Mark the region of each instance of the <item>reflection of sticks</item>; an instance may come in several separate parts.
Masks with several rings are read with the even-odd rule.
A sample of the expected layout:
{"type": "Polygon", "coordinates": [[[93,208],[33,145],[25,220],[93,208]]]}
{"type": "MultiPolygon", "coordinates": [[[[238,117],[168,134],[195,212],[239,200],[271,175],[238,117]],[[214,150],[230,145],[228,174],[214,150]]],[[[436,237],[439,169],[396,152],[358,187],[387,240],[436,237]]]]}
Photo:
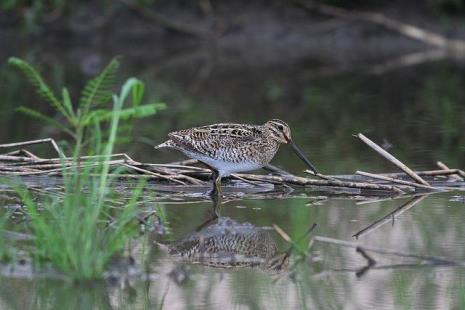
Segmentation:
{"type": "Polygon", "coordinates": [[[400,195],[392,197],[379,198],[360,200],[359,198],[359,200],[356,204],[356,205],[360,205],[376,203],[388,201],[398,200],[399,199],[412,198],[422,196],[428,194],[423,192],[424,193],[415,193],[404,195],[400,195]]]}
{"type": "Polygon", "coordinates": [[[310,79],[328,77],[352,72],[364,74],[371,74],[378,75],[386,73],[390,71],[416,65],[422,64],[426,62],[432,62],[447,58],[449,56],[445,50],[441,49],[434,49],[436,50],[431,50],[412,53],[374,64],[364,66],[356,65],[333,68],[334,67],[323,67],[319,69],[312,69],[311,72],[305,73],[305,77],[310,79]]]}
{"type": "Polygon", "coordinates": [[[443,36],[416,26],[398,21],[376,13],[351,10],[320,3],[316,1],[308,0],[302,1],[294,0],[300,5],[309,10],[316,11],[323,14],[343,18],[362,20],[380,25],[386,28],[397,32],[403,35],[430,45],[436,46],[441,48],[445,48],[454,52],[463,54],[465,51],[465,43],[463,40],[455,39],[449,39],[443,36]]]}
{"type": "Polygon", "coordinates": [[[376,265],[376,261],[363,250],[364,249],[360,247],[356,247],[356,252],[362,255],[362,257],[366,259],[367,261],[367,265],[363,267],[355,273],[357,277],[362,277],[369,270],[374,266],[376,265]]]}
{"type": "Polygon", "coordinates": [[[312,242],[313,244],[312,239],[310,240],[308,244],[307,249],[303,250],[298,246],[298,242],[299,242],[309,235],[317,226],[317,225],[315,222],[304,234],[295,241],[281,228],[277,225],[273,223],[273,228],[281,237],[284,240],[290,244],[290,246],[287,251],[284,252],[286,253],[285,257],[287,257],[291,254],[292,250],[296,250],[304,257],[308,257],[309,255],[309,249],[311,248],[312,242]]]}
{"type": "Polygon", "coordinates": [[[423,195],[414,198],[409,201],[381,218],[373,222],[373,223],[354,234],[352,237],[358,238],[368,233],[373,231],[382,226],[388,222],[395,219],[395,218],[416,205],[428,195],[423,195]]]}
{"type": "Polygon", "coordinates": [[[370,173],[361,171],[356,171],[356,174],[365,176],[370,178],[382,180],[394,183],[406,185],[414,187],[422,188],[432,190],[437,189],[431,186],[428,186],[421,184],[411,182],[403,180],[396,179],[389,177],[377,174],[370,173]]]}
{"type": "Polygon", "coordinates": [[[432,50],[418,52],[407,54],[397,58],[391,59],[382,63],[377,64],[365,67],[363,67],[361,71],[365,73],[379,75],[386,73],[393,70],[407,67],[422,64],[428,62],[438,61],[447,57],[448,56],[445,50],[441,49],[436,49],[432,50]]]}
{"type": "Polygon", "coordinates": [[[400,161],[371,140],[362,134],[360,133],[356,135],[356,136],[365,143],[382,156],[402,170],[417,182],[427,186],[430,186],[430,184],[424,180],[413,171],[400,161]]]}
{"type": "MultiPolygon", "coordinates": [[[[380,265],[376,265],[367,269],[371,270],[384,270],[405,269],[409,268],[414,269],[426,268],[437,267],[456,267],[456,265],[452,265],[448,263],[435,263],[427,262],[420,264],[410,263],[398,264],[380,265]]],[[[325,270],[313,275],[313,278],[321,278],[327,276],[332,273],[336,273],[355,272],[358,277],[362,276],[364,274],[358,274],[368,267],[366,266],[361,269],[346,268],[334,269],[325,270]]],[[[369,270],[364,270],[366,271],[362,273],[367,273],[365,272],[369,270]]]]}
{"type": "Polygon", "coordinates": [[[332,244],[344,247],[355,248],[362,248],[366,252],[371,252],[379,254],[387,255],[391,255],[399,257],[416,259],[433,263],[460,266],[465,266],[465,262],[461,261],[455,261],[447,258],[435,256],[427,256],[401,252],[379,248],[360,246],[358,243],[331,238],[322,236],[316,236],[312,239],[317,242],[332,244]]]}
{"type": "Polygon", "coordinates": [[[187,24],[181,22],[175,21],[156,12],[151,10],[148,10],[140,6],[136,3],[132,3],[131,1],[123,0],[119,1],[124,4],[145,18],[156,23],[165,28],[171,30],[184,34],[186,34],[203,39],[208,38],[209,34],[208,32],[197,28],[196,26],[187,24]]]}

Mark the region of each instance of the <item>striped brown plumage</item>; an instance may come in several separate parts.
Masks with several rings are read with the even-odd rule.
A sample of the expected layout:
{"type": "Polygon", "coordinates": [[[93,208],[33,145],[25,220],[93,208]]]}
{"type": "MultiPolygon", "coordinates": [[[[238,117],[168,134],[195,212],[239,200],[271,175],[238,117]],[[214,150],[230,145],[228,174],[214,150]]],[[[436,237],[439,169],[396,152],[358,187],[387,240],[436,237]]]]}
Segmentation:
{"type": "MultiPolygon", "coordinates": [[[[292,141],[290,127],[284,122],[277,119],[273,119],[262,125],[252,125],[246,124],[224,123],[210,125],[172,132],[168,135],[169,139],[154,148],[170,148],[180,151],[190,158],[196,159],[208,165],[214,171],[215,185],[219,191],[219,182],[223,176],[227,176],[233,173],[249,171],[260,168],[266,165],[272,160],[279,148],[280,144],[285,144],[290,143],[295,150],[297,148],[292,141]]],[[[302,158],[302,152],[298,149],[299,156],[302,158]]]]}

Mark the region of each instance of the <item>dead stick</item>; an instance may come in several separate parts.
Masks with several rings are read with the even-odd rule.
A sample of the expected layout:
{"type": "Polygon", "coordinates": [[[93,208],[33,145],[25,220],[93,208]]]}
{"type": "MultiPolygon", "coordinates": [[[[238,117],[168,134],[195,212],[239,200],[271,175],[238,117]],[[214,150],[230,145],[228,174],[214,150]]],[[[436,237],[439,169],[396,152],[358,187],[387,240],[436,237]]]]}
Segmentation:
{"type": "Polygon", "coordinates": [[[403,180],[401,180],[385,176],[366,172],[360,171],[356,171],[356,174],[369,177],[375,179],[377,179],[387,181],[394,183],[412,186],[414,187],[427,189],[432,190],[437,190],[437,188],[431,186],[427,186],[425,185],[412,182],[403,180]]]}
{"type": "Polygon", "coordinates": [[[25,154],[25,156],[35,159],[39,160],[42,159],[31,152],[25,149],[19,149],[21,150],[17,150],[3,154],[1,155],[6,155],[15,156],[15,155],[22,156],[19,154],[25,154]]]}
{"type": "MultiPolygon", "coordinates": [[[[263,184],[260,183],[256,181],[248,180],[239,176],[236,174],[231,174],[230,176],[239,180],[245,183],[257,186],[263,187],[263,184]]],[[[266,182],[261,182],[264,183],[266,182]]]]}
{"type": "Polygon", "coordinates": [[[356,135],[360,139],[378,153],[385,158],[402,170],[416,181],[420,183],[424,185],[429,186],[431,185],[419,176],[413,171],[404,164],[382,148],[371,140],[365,136],[361,133],[360,133],[356,135]]]}
{"type": "MultiPolygon", "coordinates": [[[[448,170],[432,170],[416,171],[414,172],[420,176],[434,177],[435,176],[446,176],[454,174],[461,175],[461,170],[457,169],[450,169],[448,170]]],[[[379,175],[387,176],[395,178],[405,176],[406,174],[402,172],[403,173],[379,173],[379,175]]],[[[349,178],[349,179],[354,177],[354,175],[331,175],[331,177],[339,179],[345,179],[349,178]]]]}
{"type": "Polygon", "coordinates": [[[158,167],[175,168],[190,170],[207,172],[211,172],[211,170],[210,169],[192,166],[183,165],[171,164],[157,164],[143,163],[143,165],[158,167]]]}
{"type": "MultiPolygon", "coordinates": [[[[446,165],[440,161],[436,161],[438,162],[436,163],[438,167],[444,170],[449,170],[450,168],[446,165]]],[[[461,176],[457,175],[451,175],[450,178],[456,181],[464,181],[464,180],[461,176]]]]}
{"type": "Polygon", "coordinates": [[[187,185],[185,183],[177,179],[184,179],[191,182],[193,184],[198,185],[202,185],[205,183],[195,178],[180,174],[174,173],[169,172],[171,171],[166,171],[167,175],[163,175],[152,171],[140,168],[130,164],[124,163],[122,165],[137,171],[142,172],[147,174],[151,174],[160,178],[177,182],[183,185],[187,185]]]}
{"type": "Polygon", "coordinates": [[[184,185],[186,185],[187,184],[183,182],[169,176],[167,176],[143,169],[139,168],[136,167],[125,163],[121,163],[121,165],[134,170],[158,177],[159,178],[164,179],[178,183],[184,185]]]}
{"type": "MultiPolygon", "coordinates": [[[[49,174],[55,174],[72,168],[75,166],[64,166],[64,167],[53,169],[45,170],[30,172],[11,172],[9,173],[3,172],[0,174],[19,175],[17,176],[26,175],[49,174]]],[[[93,164],[88,164],[80,166],[81,169],[84,168],[95,166],[97,166],[104,163],[91,163],[93,164]]],[[[123,160],[112,160],[114,161],[109,161],[108,164],[115,164],[122,163],[125,161],[123,160]]]]}
{"type": "Polygon", "coordinates": [[[7,148],[19,146],[28,145],[38,144],[47,143],[51,143],[53,147],[60,157],[66,157],[58,146],[54,139],[50,138],[45,139],[32,140],[28,141],[20,142],[5,144],[0,144],[0,148],[7,148]]]}
{"type": "Polygon", "coordinates": [[[190,165],[199,163],[200,162],[196,159],[187,159],[185,160],[173,162],[168,163],[167,165],[190,165]]]}
{"type": "MultiPolygon", "coordinates": [[[[17,156],[12,156],[8,155],[4,154],[6,155],[0,155],[0,161],[7,161],[22,162],[41,163],[58,162],[67,161],[71,161],[75,159],[71,157],[45,159],[41,158],[38,159],[29,157],[17,156]]],[[[106,157],[103,155],[93,155],[91,156],[82,156],[78,158],[79,160],[86,159],[94,159],[106,157]]],[[[123,152],[118,154],[113,154],[109,156],[111,157],[125,157],[123,152]]]]}
{"type": "Polygon", "coordinates": [[[315,176],[321,179],[336,182],[341,182],[341,181],[337,179],[330,176],[324,175],[320,173],[316,173],[310,170],[305,170],[304,172],[311,175],[315,176]]]}
{"type": "Polygon", "coordinates": [[[1,165],[0,166],[0,171],[4,171],[23,172],[28,172],[41,171],[28,167],[9,167],[1,165]]]}
{"type": "MultiPolygon", "coordinates": [[[[358,182],[351,182],[341,181],[337,180],[337,182],[329,180],[318,180],[307,178],[295,176],[276,176],[264,175],[242,174],[237,174],[243,178],[250,178],[254,180],[269,182],[274,183],[286,183],[305,186],[305,185],[326,186],[346,187],[363,189],[376,190],[394,191],[398,193],[404,193],[399,187],[388,185],[374,184],[370,183],[358,182]]],[[[407,189],[413,187],[407,186],[402,186],[402,188],[407,189]]]]}

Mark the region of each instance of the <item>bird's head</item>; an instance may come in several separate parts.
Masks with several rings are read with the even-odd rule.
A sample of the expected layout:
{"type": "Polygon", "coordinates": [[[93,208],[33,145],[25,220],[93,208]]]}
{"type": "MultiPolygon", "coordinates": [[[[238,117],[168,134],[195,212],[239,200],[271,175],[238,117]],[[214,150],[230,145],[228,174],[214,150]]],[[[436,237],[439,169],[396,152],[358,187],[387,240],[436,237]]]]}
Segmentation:
{"type": "Polygon", "coordinates": [[[282,143],[287,144],[290,140],[291,142],[291,131],[289,126],[285,122],[278,119],[274,119],[265,123],[265,127],[266,127],[270,130],[272,138],[280,143],[282,143]]]}
{"type": "Polygon", "coordinates": [[[270,130],[272,139],[273,139],[280,143],[289,144],[293,149],[300,159],[302,159],[313,172],[317,175],[317,170],[313,165],[308,159],[303,152],[293,141],[291,137],[291,131],[289,126],[285,122],[278,119],[274,119],[266,122],[264,126],[270,130]]]}

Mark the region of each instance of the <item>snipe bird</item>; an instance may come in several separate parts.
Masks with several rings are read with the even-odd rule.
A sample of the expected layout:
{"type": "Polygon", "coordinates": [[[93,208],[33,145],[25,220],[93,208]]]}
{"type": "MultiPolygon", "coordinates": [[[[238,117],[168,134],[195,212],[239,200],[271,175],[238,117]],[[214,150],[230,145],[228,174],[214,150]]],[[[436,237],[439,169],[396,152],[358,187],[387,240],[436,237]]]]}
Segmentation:
{"type": "Polygon", "coordinates": [[[177,131],[168,134],[169,139],[154,148],[168,148],[180,151],[190,158],[199,160],[208,166],[213,172],[212,177],[214,181],[213,192],[221,193],[221,178],[237,172],[242,172],[254,170],[261,168],[269,163],[275,155],[281,144],[289,144],[300,158],[306,163],[313,172],[317,173],[316,169],[310,162],[299,147],[292,140],[290,127],[282,120],[274,119],[262,125],[256,125],[225,123],[216,124],[177,131]]]}

